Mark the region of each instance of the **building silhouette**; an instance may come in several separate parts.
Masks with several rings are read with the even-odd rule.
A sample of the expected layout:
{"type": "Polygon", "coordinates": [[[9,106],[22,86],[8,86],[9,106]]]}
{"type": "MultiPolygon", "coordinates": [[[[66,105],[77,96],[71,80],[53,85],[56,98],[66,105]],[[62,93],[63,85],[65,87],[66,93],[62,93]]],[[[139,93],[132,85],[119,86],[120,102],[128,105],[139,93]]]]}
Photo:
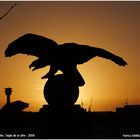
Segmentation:
{"type": "Polygon", "coordinates": [[[140,115],[140,105],[124,105],[124,107],[117,107],[116,110],[117,113],[139,113],[140,115]]]}
{"type": "MultiPolygon", "coordinates": [[[[98,138],[107,138],[105,139],[111,138],[115,139],[116,138],[128,138],[128,133],[131,138],[140,138],[140,110],[140,105],[130,105],[126,104],[121,107],[116,107],[116,112],[108,111],[101,112],[95,111],[90,111],[83,108],[83,104],[80,105],[76,104],[69,108],[64,106],[64,107],[55,108],[49,105],[43,105],[38,112],[30,112],[24,111],[24,108],[28,107],[27,103],[21,101],[17,101],[11,102],[10,97],[12,92],[12,88],[5,88],[5,93],[7,100],[5,105],[0,111],[0,126],[1,134],[12,134],[10,135],[18,134],[23,134],[26,136],[23,138],[30,138],[27,134],[33,134],[33,138],[42,139],[70,139],[80,139],[84,138],[86,139],[91,138],[89,139],[98,138]]],[[[91,107],[92,99],[90,103],[89,108],[91,107]]],[[[20,139],[23,137],[15,137],[20,139]]],[[[7,138],[6,136],[2,138],[7,138]]]]}

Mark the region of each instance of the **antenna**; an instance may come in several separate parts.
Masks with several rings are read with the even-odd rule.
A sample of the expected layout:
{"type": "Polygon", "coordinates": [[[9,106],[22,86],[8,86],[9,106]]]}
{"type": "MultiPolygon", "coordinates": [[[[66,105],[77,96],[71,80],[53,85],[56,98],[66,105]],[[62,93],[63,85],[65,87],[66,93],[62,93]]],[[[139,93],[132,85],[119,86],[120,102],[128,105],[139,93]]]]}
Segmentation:
{"type": "Polygon", "coordinates": [[[92,101],[92,97],[90,103],[88,110],[88,112],[91,112],[92,101]]]}
{"type": "Polygon", "coordinates": [[[128,99],[127,97],[125,104],[126,105],[128,105],[128,99]]]}
{"type": "Polygon", "coordinates": [[[83,109],[84,105],[82,99],[81,100],[81,106],[83,109]]]}

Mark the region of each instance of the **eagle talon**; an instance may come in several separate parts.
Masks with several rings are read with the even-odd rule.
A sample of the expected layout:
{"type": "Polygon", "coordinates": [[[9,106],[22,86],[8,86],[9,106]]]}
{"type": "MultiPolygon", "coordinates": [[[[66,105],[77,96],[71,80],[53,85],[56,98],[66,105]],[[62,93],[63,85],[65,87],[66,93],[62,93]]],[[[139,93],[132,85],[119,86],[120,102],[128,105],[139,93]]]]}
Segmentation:
{"type": "Polygon", "coordinates": [[[43,79],[50,78],[54,76],[55,75],[51,74],[48,72],[47,74],[40,78],[43,79]]]}

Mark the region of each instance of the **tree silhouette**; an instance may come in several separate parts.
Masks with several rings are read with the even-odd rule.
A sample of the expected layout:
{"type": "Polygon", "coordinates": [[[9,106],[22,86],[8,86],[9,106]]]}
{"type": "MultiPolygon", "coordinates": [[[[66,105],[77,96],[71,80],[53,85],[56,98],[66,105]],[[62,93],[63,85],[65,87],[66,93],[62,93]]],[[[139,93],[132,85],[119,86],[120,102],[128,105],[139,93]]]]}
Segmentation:
{"type": "Polygon", "coordinates": [[[9,14],[10,12],[17,4],[15,2],[15,4],[11,6],[5,14],[0,17],[0,21],[1,20],[9,14]]]}

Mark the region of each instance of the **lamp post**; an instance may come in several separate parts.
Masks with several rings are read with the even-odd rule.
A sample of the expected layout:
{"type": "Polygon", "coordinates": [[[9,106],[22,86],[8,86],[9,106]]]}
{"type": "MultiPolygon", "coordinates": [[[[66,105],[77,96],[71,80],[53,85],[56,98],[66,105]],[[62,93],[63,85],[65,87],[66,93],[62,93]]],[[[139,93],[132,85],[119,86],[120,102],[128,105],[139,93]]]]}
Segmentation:
{"type": "Polygon", "coordinates": [[[5,93],[7,97],[7,104],[11,103],[10,102],[10,96],[12,92],[12,88],[5,88],[5,93]]]}

